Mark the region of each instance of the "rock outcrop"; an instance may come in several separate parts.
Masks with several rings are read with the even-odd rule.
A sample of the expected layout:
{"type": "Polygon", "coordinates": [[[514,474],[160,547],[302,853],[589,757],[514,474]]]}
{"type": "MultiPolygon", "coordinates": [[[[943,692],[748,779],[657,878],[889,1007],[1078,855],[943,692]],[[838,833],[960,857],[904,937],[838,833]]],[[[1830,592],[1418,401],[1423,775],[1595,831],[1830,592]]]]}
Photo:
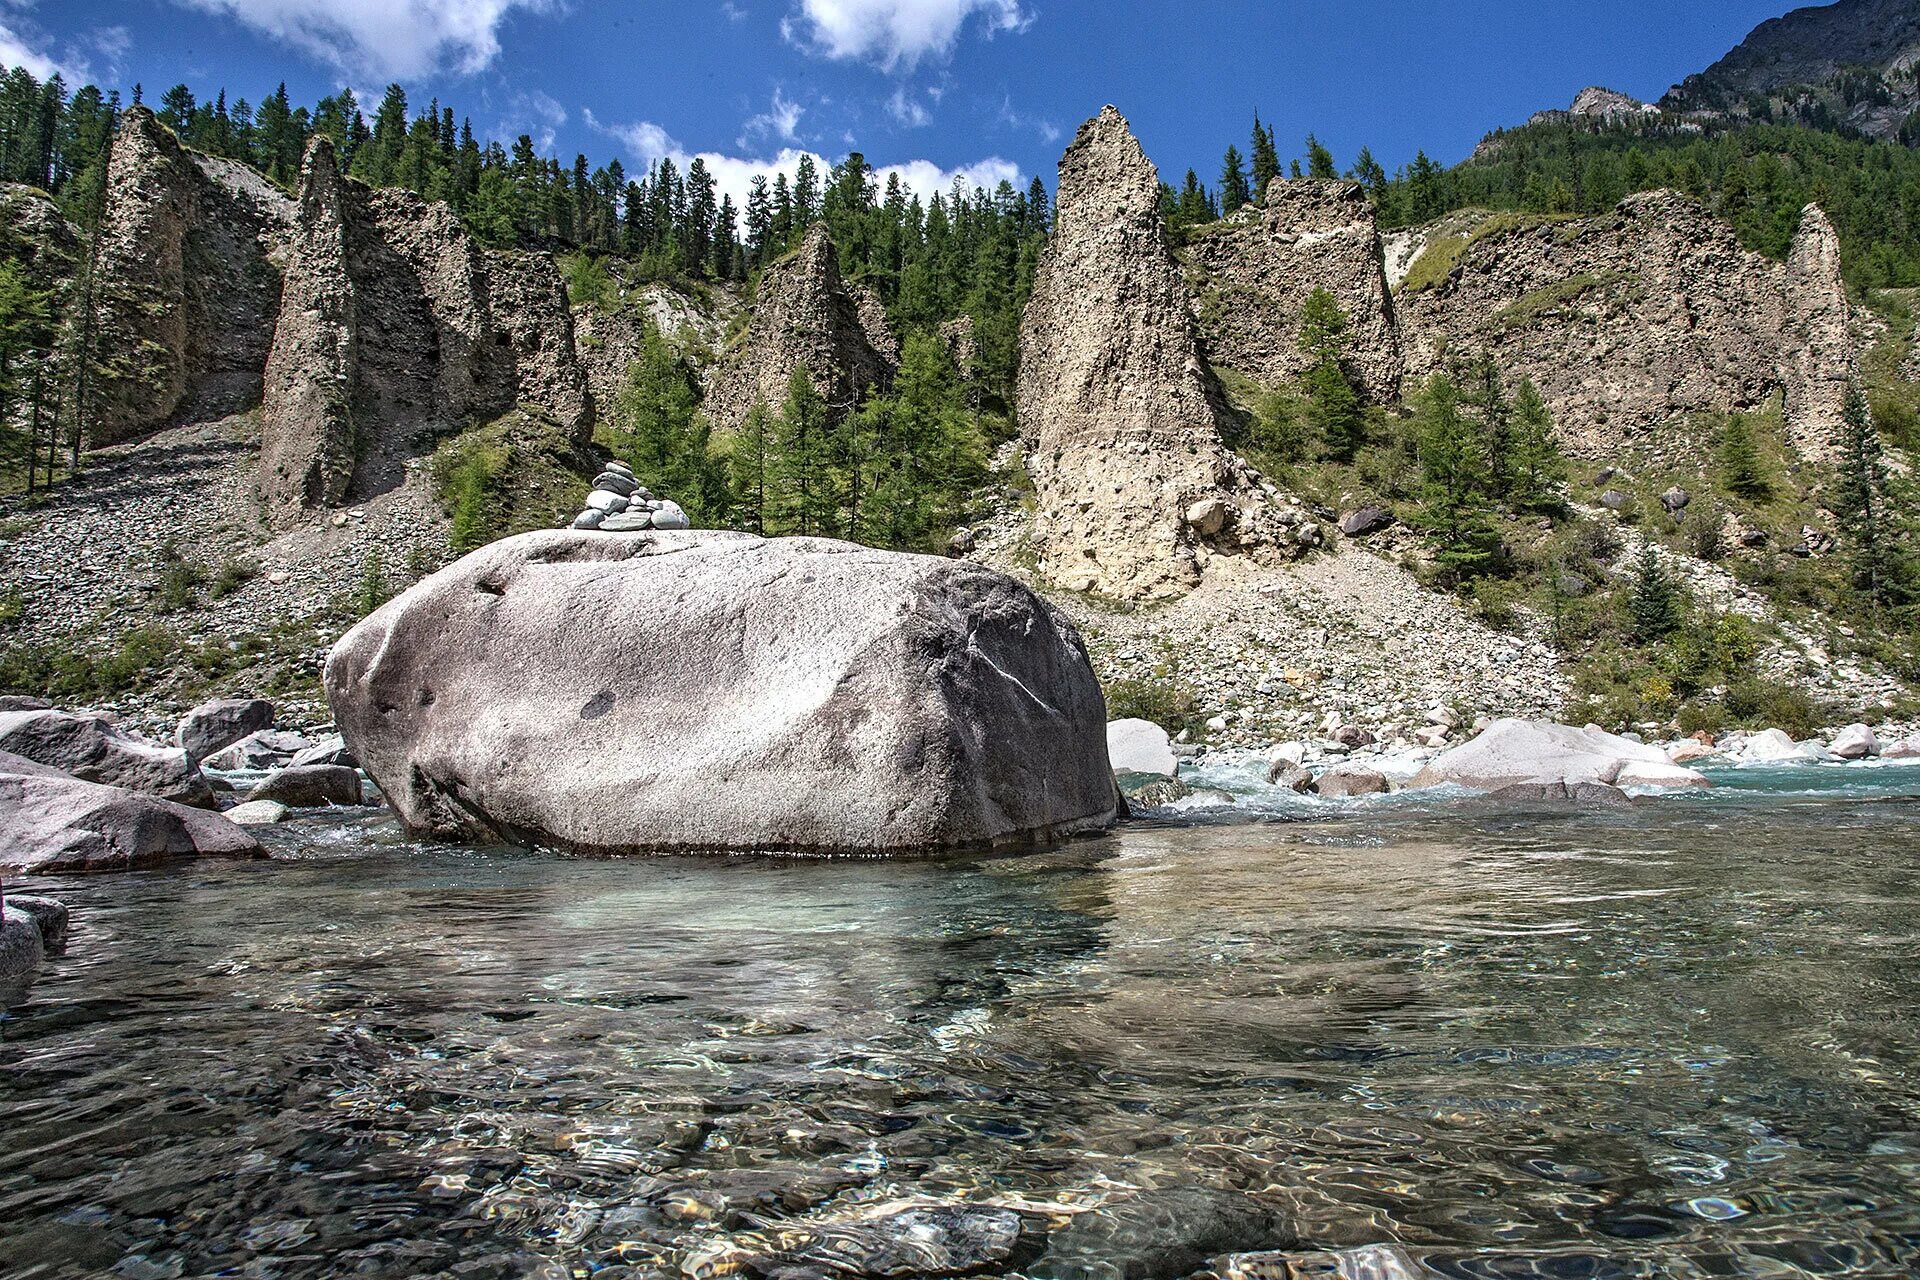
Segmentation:
{"type": "Polygon", "coordinates": [[[558,420],[574,444],[584,444],[591,433],[595,409],[574,350],[571,318],[557,270],[544,255],[481,250],[448,207],[400,189],[374,190],[339,172],[330,140],[315,138],[303,161],[299,214],[266,376],[262,420],[261,492],[271,520],[284,528],[312,510],[385,491],[399,483],[405,460],[430,451],[437,436],[504,415],[520,403],[541,408],[558,420]]]}
{"type": "Polygon", "coordinates": [[[1609,125],[1624,122],[1629,122],[1658,114],[1659,108],[1617,91],[1598,86],[1589,86],[1578,93],[1568,109],[1536,112],[1527,122],[1531,125],[1559,122],[1571,119],[1596,120],[1609,125]]]}
{"type": "Polygon", "coordinates": [[[1111,106],[1083,125],[1061,161],[1055,223],[1022,323],[1018,408],[1038,504],[1034,530],[1042,574],[1064,587],[1131,599],[1166,597],[1192,588],[1212,554],[1270,548],[1276,536],[1266,496],[1251,473],[1222,443],[1223,409],[1203,363],[1186,287],[1167,240],[1159,206],[1159,178],[1121,114],[1111,106]]]}
{"type": "Polygon", "coordinates": [[[293,222],[294,203],[246,166],[189,152],[145,107],[124,112],[111,147],[97,269],[96,401],[88,422],[90,445],[109,445],[139,438],[173,423],[215,417],[248,409],[261,400],[261,375],[279,304],[281,256],[293,222]]]}
{"type": "Polygon", "coordinates": [[[776,411],[784,403],[793,371],[802,366],[836,422],[870,393],[890,387],[899,351],[877,297],[862,287],[848,285],[841,275],[837,252],[825,223],[815,223],[795,251],[769,266],[761,278],[752,317],[741,343],[725,357],[705,400],[705,412],[718,433],[737,431],[757,403],[776,411]]]}
{"type": "Polygon", "coordinates": [[[1810,208],[1795,266],[1786,267],[1742,248],[1731,227],[1686,196],[1659,190],[1630,196],[1609,214],[1573,219],[1500,214],[1463,229],[1450,222],[1423,247],[1396,299],[1410,376],[1422,377],[1441,366],[1443,350],[1461,358],[1492,354],[1509,378],[1531,377],[1553,410],[1564,442],[1575,454],[1602,457],[1691,413],[1756,410],[1785,388],[1789,435],[1819,457],[1834,377],[1845,377],[1830,338],[1844,334],[1849,316],[1825,218],[1810,208]]]}
{"type": "Polygon", "coordinates": [[[814,539],[767,540],[745,534],[541,532],[495,542],[422,582],[357,625],[329,655],[325,680],[340,732],[408,828],[435,838],[513,842],[598,853],[716,850],[888,853],[1028,844],[1107,824],[1117,803],[1105,746],[1104,702],[1076,632],[1036,596],[1010,579],[974,565],[814,539]]]}
{"type": "Polygon", "coordinates": [[[1372,205],[1358,182],[1300,179],[1271,181],[1266,201],[1200,232],[1186,249],[1189,259],[1202,275],[1195,283],[1196,318],[1211,362],[1271,385],[1301,376],[1310,363],[1300,349],[1301,309],[1316,288],[1332,294],[1348,320],[1346,371],[1363,398],[1383,405],[1398,399],[1404,362],[1384,267],[1382,242],[1372,205]]]}
{"type": "Polygon", "coordinates": [[[1837,458],[1847,396],[1859,373],[1850,324],[1850,305],[1841,272],[1839,239],[1831,223],[1818,205],[1808,204],[1803,211],[1785,270],[1785,346],[1782,371],[1785,395],[1785,426],[1789,441],[1805,458],[1829,462],[1837,458]]]}
{"type": "Polygon", "coordinates": [[[175,859],[205,856],[256,858],[264,856],[258,842],[219,814],[177,804],[119,787],[86,781],[26,759],[0,751],[0,871],[41,873],[130,869],[156,866],[175,859]]]}

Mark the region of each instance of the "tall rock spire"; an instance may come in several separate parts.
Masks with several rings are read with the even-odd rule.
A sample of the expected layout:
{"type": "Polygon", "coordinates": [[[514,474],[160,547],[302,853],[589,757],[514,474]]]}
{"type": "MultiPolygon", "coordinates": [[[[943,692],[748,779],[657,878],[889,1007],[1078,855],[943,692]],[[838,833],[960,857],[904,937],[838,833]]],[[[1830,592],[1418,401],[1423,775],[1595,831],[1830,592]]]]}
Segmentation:
{"type": "Polygon", "coordinates": [[[1850,306],[1841,272],[1839,239],[1830,221],[1817,203],[1805,206],[1786,266],[1784,351],[1785,428],[1789,440],[1802,456],[1817,462],[1836,458],[1848,388],[1859,375],[1850,329],[1850,306]]]}
{"type": "Polygon", "coordinates": [[[1129,599],[1165,598],[1191,588],[1211,554],[1269,545],[1265,496],[1221,441],[1222,411],[1202,363],[1185,287],[1160,218],[1158,176],[1121,114],[1110,105],[1082,127],[1060,163],[1055,225],[1022,322],[1018,408],[1038,500],[1034,531],[1044,575],[1066,587],[1129,599]]]}

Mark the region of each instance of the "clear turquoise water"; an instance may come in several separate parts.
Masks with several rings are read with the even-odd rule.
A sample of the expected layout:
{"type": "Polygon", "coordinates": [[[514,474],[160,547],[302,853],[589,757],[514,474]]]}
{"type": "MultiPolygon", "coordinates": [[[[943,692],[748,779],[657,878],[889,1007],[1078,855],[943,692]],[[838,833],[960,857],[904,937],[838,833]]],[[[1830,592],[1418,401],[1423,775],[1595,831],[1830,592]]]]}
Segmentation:
{"type": "Polygon", "coordinates": [[[1235,810],[1128,828],[1039,856],[934,863],[568,860],[515,851],[415,847],[378,819],[321,821],[272,832],[283,861],[42,882],[75,910],[73,944],[0,1016],[0,1274],[11,1276],[857,1275],[887,1266],[859,1225],[907,1204],[1001,1206],[1020,1216],[1019,1242],[978,1263],[982,1275],[1184,1277],[1229,1254],[1285,1252],[1221,1266],[1245,1276],[1905,1276],[1920,1271],[1920,768],[1724,772],[1711,793],[1600,813],[1500,813],[1395,800],[1336,808],[1246,793],[1235,810]]]}

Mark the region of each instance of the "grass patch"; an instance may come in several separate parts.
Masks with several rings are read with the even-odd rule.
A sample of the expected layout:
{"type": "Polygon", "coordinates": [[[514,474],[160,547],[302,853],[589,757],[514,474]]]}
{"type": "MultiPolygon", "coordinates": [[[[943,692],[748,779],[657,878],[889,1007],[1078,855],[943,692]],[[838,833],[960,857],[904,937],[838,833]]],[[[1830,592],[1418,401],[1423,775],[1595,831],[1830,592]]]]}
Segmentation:
{"type": "Polygon", "coordinates": [[[554,527],[578,511],[583,489],[596,470],[594,460],[571,443],[559,423],[543,412],[524,406],[500,419],[447,440],[435,453],[430,467],[437,497],[452,523],[451,540],[455,551],[461,554],[513,534],[554,527]]]}
{"type": "Polygon", "coordinates": [[[1506,211],[1486,215],[1465,232],[1442,235],[1430,243],[1410,267],[1401,287],[1405,292],[1417,292],[1438,287],[1446,281],[1470,248],[1486,239],[1539,226],[1570,222],[1580,215],[1532,213],[1520,211],[1506,211]]]}

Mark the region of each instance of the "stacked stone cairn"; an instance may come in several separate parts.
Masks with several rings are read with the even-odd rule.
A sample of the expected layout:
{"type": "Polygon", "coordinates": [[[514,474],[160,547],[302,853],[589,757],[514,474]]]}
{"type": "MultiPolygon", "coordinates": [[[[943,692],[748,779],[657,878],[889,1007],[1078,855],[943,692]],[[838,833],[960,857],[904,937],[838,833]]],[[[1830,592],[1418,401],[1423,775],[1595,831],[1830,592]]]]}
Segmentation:
{"type": "Polygon", "coordinates": [[[614,460],[594,480],[583,510],[570,524],[573,529],[612,532],[633,532],[647,530],[683,530],[691,528],[690,522],[682,507],[670,500],[656,497],[638,482],[634,474],[626,464],[614,460]]]}

